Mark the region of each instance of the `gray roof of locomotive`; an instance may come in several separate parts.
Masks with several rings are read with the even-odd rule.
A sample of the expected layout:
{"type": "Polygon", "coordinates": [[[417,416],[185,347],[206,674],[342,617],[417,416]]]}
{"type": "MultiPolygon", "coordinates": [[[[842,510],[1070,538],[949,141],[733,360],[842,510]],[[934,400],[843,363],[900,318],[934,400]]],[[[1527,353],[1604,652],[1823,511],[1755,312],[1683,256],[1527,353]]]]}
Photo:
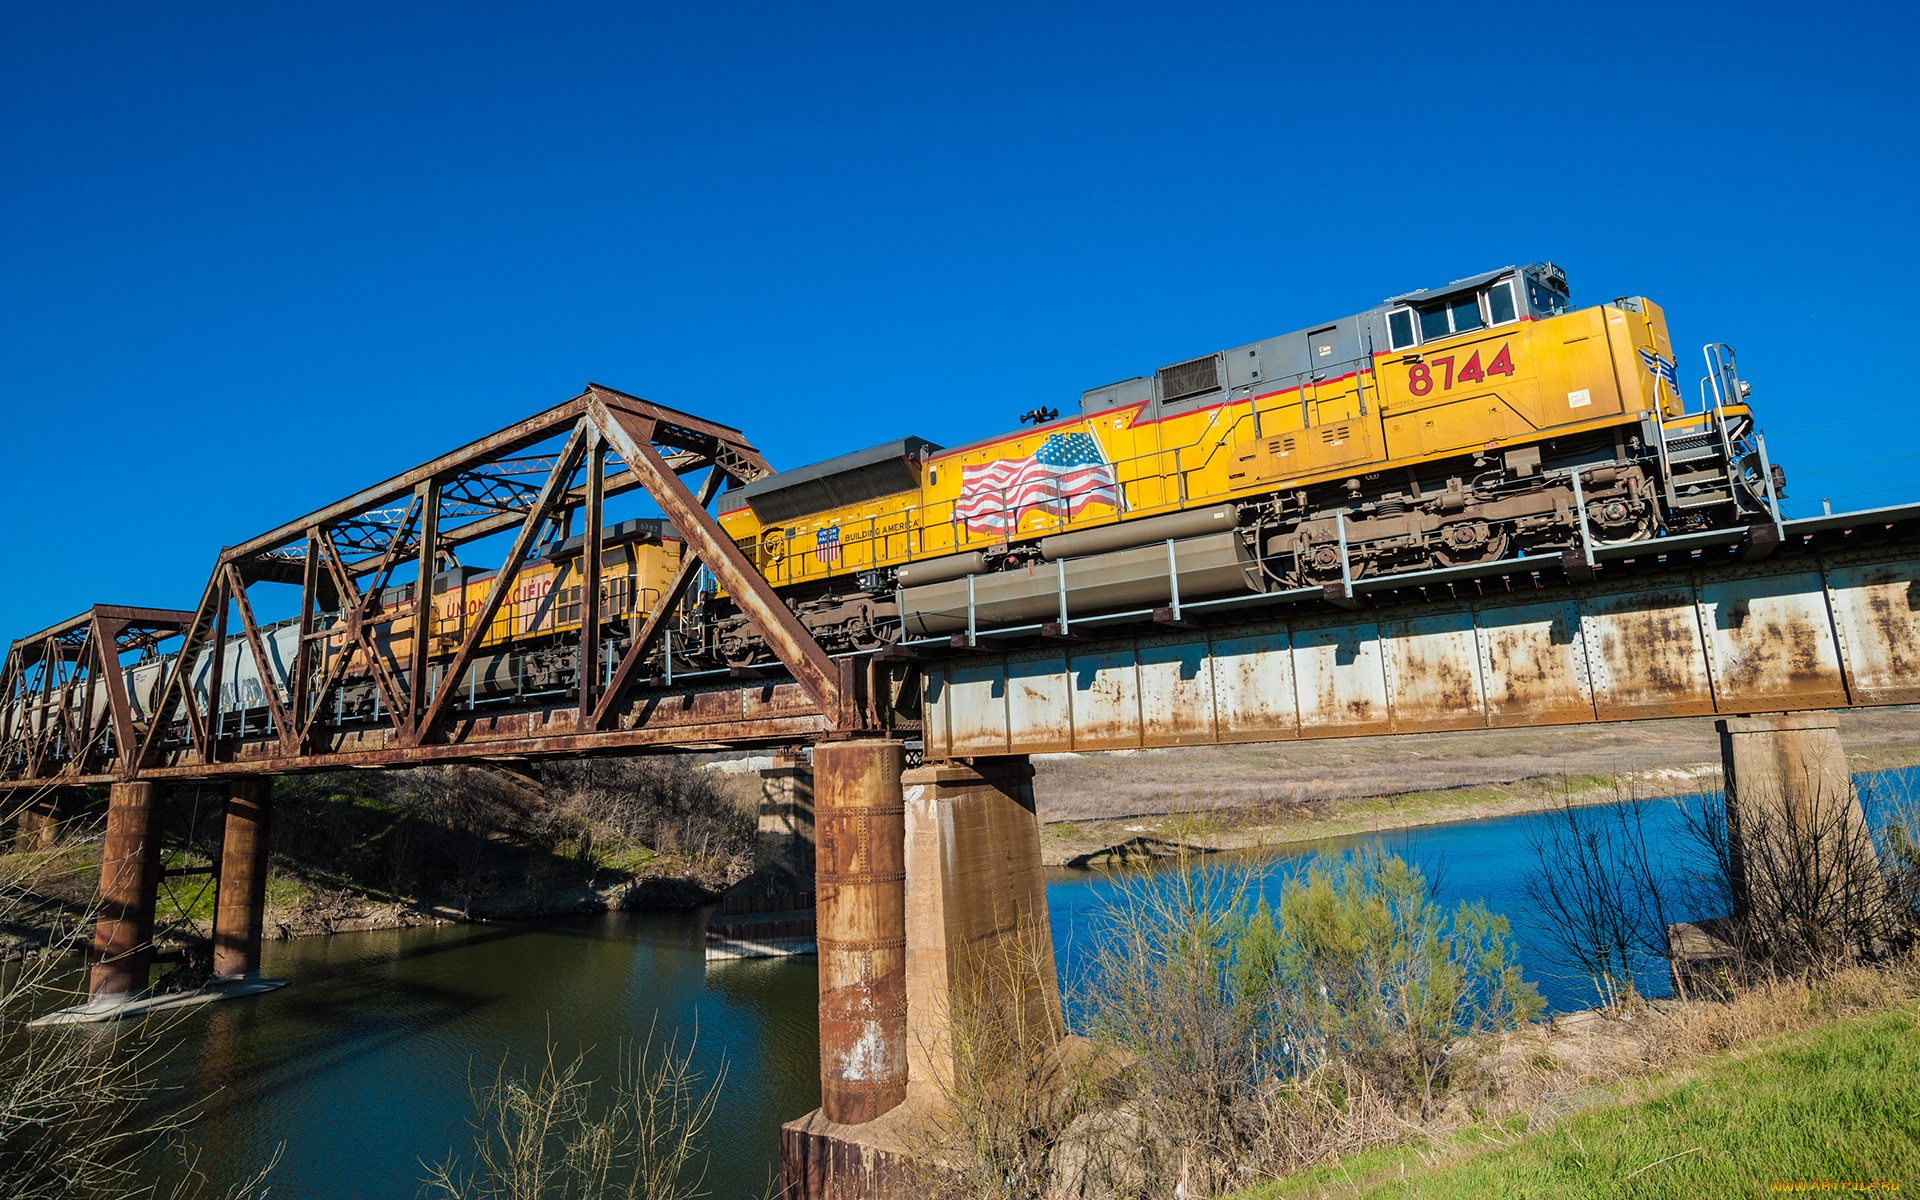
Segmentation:
{"type": "MultiPolygon", "coordinates": [[[[1147,402],[1149,420],[1270,391],[1295,387],[1307,382],[1339,378],[1368,363],[1374,347],[1389,346],[1385,315],[1394,308],[1477,289],[1509,275],[1520,277],[1541,268],[1559,273],[1551,264],[1539,263],[1523,267],[1509,266],[1392,297],[1361,313],[1160,369],[1155,375],[1141,376],[1089,390],[1082,395],[1082,412],[1090,416],[1114,408],[1147,402]],[[1212,386],[1190,391],[1168,389],[1169,373],[1210,359],[1218,360],[1212,386]],[[1224,367],[1224,380],[1219,378],[1219,367],[1224,367]]],[[[1529,314],[1542,315],[1524,293],[1515,299],[1529,314]]]]}

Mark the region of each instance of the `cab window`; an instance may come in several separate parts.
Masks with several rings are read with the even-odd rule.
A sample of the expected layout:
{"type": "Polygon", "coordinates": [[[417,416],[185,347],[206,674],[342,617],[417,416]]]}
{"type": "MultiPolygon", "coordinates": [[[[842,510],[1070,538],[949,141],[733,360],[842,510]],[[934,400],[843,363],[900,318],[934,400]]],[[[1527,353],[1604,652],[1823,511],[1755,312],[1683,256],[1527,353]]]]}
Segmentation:
{"type": "Polygon", "coordinates": [[[1516,320],[1516,309],[1511,281],[1501,281],[1487,290],[1488,312],[1491,324],[1498,325],[1516,320]]]}
{"type": "Polygon", "coordinates": [[[1566,311],[1568,307],[1567,298],[1545,287],[1538,280],[1529,280],[1528,287],[1530,301],[1534,309],[1543,314],[1551,315],[1566,311]]]}
{"type": "Polygon", "coordinates": [[[1390,345],[1396,350],[1470,331],[1517,320],[1514,286],[1512,280],[1502,280],[1484,291],[1452,296],[1415,307],[1392,310],[1387,315],[1390,345]]]}
{"type": "Polygon", "coordinates": [[[1388,313],[1388,324],[1391,349],[1398,350],[1414,346],[1417,342],[1414,331],[1412,310],[1403,308],[1388,313]]]}

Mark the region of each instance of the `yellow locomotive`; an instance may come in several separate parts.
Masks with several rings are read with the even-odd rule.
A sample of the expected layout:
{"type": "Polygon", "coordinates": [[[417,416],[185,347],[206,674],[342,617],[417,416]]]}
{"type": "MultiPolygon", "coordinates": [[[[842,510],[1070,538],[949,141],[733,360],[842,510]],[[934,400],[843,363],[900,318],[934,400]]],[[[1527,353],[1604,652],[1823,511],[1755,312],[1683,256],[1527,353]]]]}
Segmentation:
{"type": "MultiPolygon", "coordinates": [[[[950,449],[913,437],[760,479],[733,493],[719,521],[830,650],[858,649],[970,627],[1166,602],[1175,588],[1187,599],[1340,583],[1373,576],[1577,551],[1585,547],[1773,518],[1785,479],[1766,459],[1729,349],[1710,346],[1702,409],[1686,412],[1662,310],[1642,297],[1573,310],[1564,274],[1550,262],[1510,267],[1395,297],[1357,316],[1195,358],[1082,393],[1078,413],[1032,412],[1020,431],[950,449]]],[[[709,649],[736,664],[759,655],[746,623],[714,596],[709,649]]]]}

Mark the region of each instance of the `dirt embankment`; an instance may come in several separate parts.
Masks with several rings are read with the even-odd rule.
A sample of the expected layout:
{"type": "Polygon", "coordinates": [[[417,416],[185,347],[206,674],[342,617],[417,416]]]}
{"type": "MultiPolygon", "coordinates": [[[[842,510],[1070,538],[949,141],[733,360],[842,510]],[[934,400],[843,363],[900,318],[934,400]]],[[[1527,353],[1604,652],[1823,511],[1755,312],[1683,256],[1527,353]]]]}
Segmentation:
{"type": "MultiPolygon", "coordinates": [[[[1622,798],[1666,796],[1718,788],[1719,740],[1712,717],[1595,726],[1386,736],[1287,743],[1035,756],[1035,795],[1043,826],[1042,855],[1048,865],[1084,865],[1188,849],[1229,850],[1540,810],[1562,802],[1603,803],[1622,798]]],[[[1920,765],[1920,708],[1841,712],[1839,736],[1857,773],[1920,765]]]]}

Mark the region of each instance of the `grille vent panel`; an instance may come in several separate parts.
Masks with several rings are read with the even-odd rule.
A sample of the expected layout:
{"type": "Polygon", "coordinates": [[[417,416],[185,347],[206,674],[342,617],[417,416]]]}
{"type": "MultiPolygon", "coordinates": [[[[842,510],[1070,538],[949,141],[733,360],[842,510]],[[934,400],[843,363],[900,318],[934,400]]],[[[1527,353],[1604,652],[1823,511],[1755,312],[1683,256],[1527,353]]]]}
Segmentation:
{"type": "Polygon", "coordinates": [[[1161,383],[1163,402],[1172,401],[1216,390],[1220,387],[1219,357],[1215,354],[1162,368],[1158,373],[1161,383]]]}

